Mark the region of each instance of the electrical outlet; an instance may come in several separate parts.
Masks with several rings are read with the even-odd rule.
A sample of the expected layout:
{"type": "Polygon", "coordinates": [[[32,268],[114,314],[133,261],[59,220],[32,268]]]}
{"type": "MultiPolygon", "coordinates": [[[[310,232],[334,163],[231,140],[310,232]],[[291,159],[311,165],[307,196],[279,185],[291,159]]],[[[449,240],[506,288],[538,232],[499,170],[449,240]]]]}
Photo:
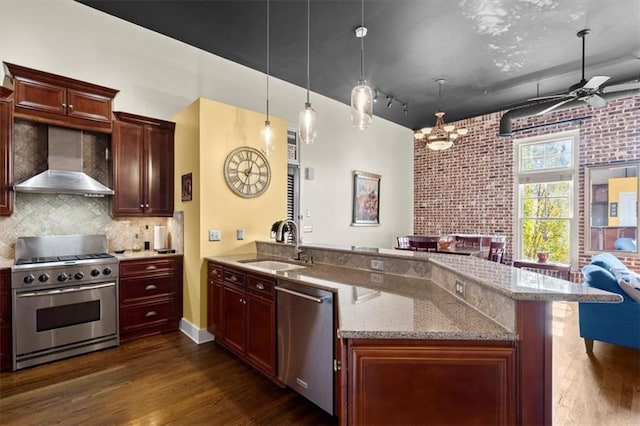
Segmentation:
{"type": "Polygon", "coordinates": [[[464,282],[457,279],[456,278],[455,289],[456,294],[464,298],[465,288],[465,284],[464,282]]]}
{"type": "Polygon", "coordinates": [[[244,240],[244,230],[242,229],[238,229],[237,228],[236,233],[237,240],[244,240]]]}
{"type": "Polygon", "coordinates": [[[372,283],[378,284],[382,284],[383,282],[383,274],[377,273],[371,273],[370,275],[370,279],[372,283]]]}
{"type": "Polygon", "coordinates": [[[221,239],[221,231],[219,230],[209,230],[209,241],[220,241],[221,239]]]}
{"type": "Polygon", "coordinates": [[[370,268],[373,270],[377,270],[382,271],[383,269],[383,261],[381,260],[371,260],[370,264],[370,268]]]}

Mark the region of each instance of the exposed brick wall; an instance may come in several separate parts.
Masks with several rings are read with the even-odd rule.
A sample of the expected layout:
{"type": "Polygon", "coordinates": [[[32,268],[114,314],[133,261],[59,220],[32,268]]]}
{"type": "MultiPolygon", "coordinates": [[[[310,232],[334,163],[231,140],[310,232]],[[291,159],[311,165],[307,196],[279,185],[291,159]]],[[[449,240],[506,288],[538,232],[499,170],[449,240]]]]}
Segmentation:
{"type": "MultiPolygon", "coordinates": [[[[512,260],[514,228],[514,194],[515,186],[513,141],[519,139],[550,134],[576,129],[580,130],[579,165],[579,255],[580,267],[589,262],[591,255],[584,255],[584,167],[640,159],[640,95],[608,102],[608,107],[597,110],[586,106],[539,116],[526,117],[513,122],[513,130],[580,117],[592,116],[581,122],[559,124],[518,132],[509,137],[498,137],[499,122],[504,112],[493,113],[456,122],[456,126],[469,128],[469,133],[464,140],[445,151],[431,151],[416,142],[414,149],[414,234],[445,233],[474,233],[501,234],[507,236],[507,260],[512,260]]],[[[623,258],[624,263],[636,271],[640,271],[640,258],[623,258]]]]}

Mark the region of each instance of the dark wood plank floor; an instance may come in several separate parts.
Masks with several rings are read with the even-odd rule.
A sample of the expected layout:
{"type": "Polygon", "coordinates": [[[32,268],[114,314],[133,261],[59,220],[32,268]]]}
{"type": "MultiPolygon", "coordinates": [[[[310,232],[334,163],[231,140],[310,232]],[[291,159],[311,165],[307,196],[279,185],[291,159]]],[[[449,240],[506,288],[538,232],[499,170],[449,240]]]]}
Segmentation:
{"type": "MultiPolygon", "coordinates": [[[[0,378],[0,425],[63,424],[138,424],[153,425],[170,424],[183,425],[198,424],[221,425],[335,425],[338,421],[289,389],[282,389],[214,343],[198,345],[178,332],[123,344],[118,347],[12,373],[1,373],[0,378]]],[[[640,351],[596,342],[593,356],[587,356],[577,330],[577,303],[553,303],[554,361],[553,378],[554,426],[593,425],[638,426],[640,417],[640,351]]]]}

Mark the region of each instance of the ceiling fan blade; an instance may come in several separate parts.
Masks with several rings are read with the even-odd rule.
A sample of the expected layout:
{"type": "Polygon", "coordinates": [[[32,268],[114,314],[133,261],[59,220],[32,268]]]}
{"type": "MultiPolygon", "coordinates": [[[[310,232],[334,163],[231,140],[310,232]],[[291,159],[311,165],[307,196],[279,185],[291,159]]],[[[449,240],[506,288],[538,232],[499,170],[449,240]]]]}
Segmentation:
{"type": "Polygon", "coordinates": [[[584,101],[592,107],[598,109],[607,106],[607,101],[603,98],[597,95],[592,95],[585,98],[579,98],[584,101]]]}
{"type": "Polygon", "coordinates": [[[565,94],[556,94],[558,95],[540,96],[542,97],[529,98],[528,101],[534,101],[547,100],[564,98],[572,96],[573,95],[565,94]]]}
{"type": "Polygon", "coordinates": [[[611,78],[607,76],[594,76],[581,88],[586,89],[597,89],[604,83],[611,78]]]}
{"type": "Polygon", "coordinates": [[[535,114],[537,116],[543,115],[561,106],[562,105],[572,101],[576,98],[572,97],[567,99],[566,99],[555,104],[535,114]]]}
{"type": "Polygon", "coordinates": [[[633,90],[640,89],[640,82],[629,82],[627,83],[622,83],[620,84],[603,87],[601,91],[603,93],[610,93],[622,91],[633,90]]]}

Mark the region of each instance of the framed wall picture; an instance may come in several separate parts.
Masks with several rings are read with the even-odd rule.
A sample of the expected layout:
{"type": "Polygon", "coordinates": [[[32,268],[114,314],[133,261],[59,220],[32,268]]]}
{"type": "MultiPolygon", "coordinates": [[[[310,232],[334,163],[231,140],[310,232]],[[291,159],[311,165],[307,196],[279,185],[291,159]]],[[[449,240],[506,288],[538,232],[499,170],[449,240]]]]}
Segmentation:
{"type": "Polygon", "coordinates": [[[193,185],[192,178],[192,173],[190,173],[182,175],[182,191],[181,199],[183,202],[186,201],[191,201],[192,199],[192,189],[193,185]]]}
{"type": "Polygon", "coordinates": [[[381,176],[375,174],[359,171],[353,171],[353,203],[352,226],[374,226],[379,225],[379,214],[380,184],[381,176]]]}

